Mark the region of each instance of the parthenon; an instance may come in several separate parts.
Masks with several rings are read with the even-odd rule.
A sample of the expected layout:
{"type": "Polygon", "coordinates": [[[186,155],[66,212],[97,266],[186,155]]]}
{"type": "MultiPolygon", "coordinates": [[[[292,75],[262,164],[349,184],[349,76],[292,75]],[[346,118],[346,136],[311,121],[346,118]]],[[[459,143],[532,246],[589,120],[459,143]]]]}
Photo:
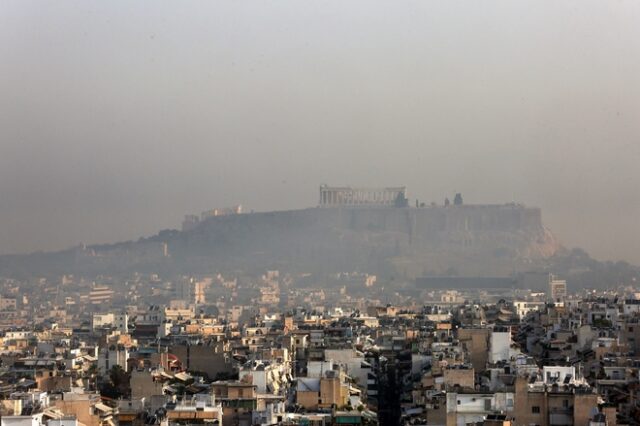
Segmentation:
{"type": "Polygon", "coordinates": [[[323,184],[320,188],[320,198],[319,203],[320,207],[358,206],[362,205],[371,206],[395,206],[398,200],[404,200],[406,197],[406,187],[368,188],[336,187],[330,187],[323,184]]]}

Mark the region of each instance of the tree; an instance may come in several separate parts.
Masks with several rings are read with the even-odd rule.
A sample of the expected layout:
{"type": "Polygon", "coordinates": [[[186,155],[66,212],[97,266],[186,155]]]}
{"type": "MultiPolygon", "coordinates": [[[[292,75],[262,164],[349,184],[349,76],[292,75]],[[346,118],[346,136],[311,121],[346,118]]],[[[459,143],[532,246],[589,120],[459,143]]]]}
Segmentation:
{"type": "Polygon", "coordinates": [[[120,365],[115,365],[108,371],[108,380],[102,383],[100,390],[101,394],[110,398],[117,399],[129,396],[131,392],[130,385],[130,376],[120,365]]]}

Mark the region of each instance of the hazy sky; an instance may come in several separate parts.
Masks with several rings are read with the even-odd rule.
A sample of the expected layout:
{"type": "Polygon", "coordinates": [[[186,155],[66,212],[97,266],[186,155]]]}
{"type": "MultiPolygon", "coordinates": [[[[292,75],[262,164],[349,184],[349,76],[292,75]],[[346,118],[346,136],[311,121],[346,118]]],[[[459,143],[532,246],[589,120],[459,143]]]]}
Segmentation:
{"type": "Polygon", "coordinates": [[[581,246],[598,258],[640,261],[640,8],[638,0],[514,1],[235,1],[171,2],[149,1],[1,1],[0,6],[0,253],[66,248],[72,245],[134,239],[167,228],[178,228],[183,214],[238,203],[255,210],[299,208],[316,205],[318,184],[377,186],[407,185],[411,199],[439,202],[459,190],[469,203],[518,201],[542,207],[545,221],[567,247],[581,246]]]}

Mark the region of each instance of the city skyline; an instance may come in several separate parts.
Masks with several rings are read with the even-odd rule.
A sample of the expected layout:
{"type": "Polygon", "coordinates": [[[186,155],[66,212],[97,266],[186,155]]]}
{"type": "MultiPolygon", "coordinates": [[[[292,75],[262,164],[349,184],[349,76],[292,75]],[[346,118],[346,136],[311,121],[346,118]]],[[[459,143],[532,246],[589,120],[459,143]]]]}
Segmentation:
{"type": "Polygon", "coordinates": [[[382,1],[378,0],[161,2],[154,0],[3,0],[0,7],[0,426],[526,426],[537,425],[640,426],[640,143],[640,3],[636,0],[512,0],[382,1]]]}

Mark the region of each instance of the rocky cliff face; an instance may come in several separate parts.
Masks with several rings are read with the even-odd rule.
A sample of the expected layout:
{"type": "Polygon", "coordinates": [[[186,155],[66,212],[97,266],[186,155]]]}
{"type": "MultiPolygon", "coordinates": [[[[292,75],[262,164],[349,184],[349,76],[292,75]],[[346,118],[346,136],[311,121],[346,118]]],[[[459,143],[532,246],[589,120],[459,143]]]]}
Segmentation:
{"type": "Polygon", "coordinates": [[[358,270],[385,276],[413,277],[426,274],[454,273],[476,275],[508,274],[554,255],[560,246],[551,233],[543,227],[540,209],[514,205],[492,205],[415,208],[375,207],[321,208],[212,217],[189,231],[164,231],[150,238],[112,245],[86,247],[50,254],[0,257],[0,274],[4,276],[23,274],[45,275],[67,273],[81,274],[143,272],[180,273],[205,273],[228,270],[261,271],[267,268],[304,272],[326,273],[358,270]]]}

